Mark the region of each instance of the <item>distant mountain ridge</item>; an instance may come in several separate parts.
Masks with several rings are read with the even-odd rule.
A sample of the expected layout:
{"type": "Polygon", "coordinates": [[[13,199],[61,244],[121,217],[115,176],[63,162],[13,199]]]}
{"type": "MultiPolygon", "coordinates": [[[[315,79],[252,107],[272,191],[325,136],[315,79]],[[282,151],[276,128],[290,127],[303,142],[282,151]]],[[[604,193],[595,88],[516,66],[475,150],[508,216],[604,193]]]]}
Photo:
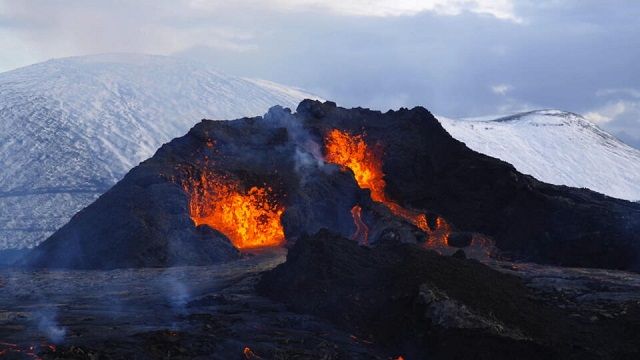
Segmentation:
{"type": "Polygon", "coordinates": [[[536,110],[493,119],[471,120],[460,120],[443,117],[438,117],[445,129],[453,136],[474,150],[509,162],[522,172],[533,176],[542,181],[554,184],[587,188],[610,196],[633,201],[640,201],[640,150],[631,147],[601,129],[578,114],[557,110],[536,110]]]}
{"type": "Polygon", "coordinates": [[[105,54],[51,60],[0,74],[0,223],[0,249],[33,246],[44,239],[121,178],[131,168],[152,155],[161,144],[184,133],[202,118],[225,119],[261,115],[275,104],[293,108],[303,98],[318,98],[301,90],[263,80],[247,79],[226,75],[196,61],[160,56],[132,54],[105,54]]]}

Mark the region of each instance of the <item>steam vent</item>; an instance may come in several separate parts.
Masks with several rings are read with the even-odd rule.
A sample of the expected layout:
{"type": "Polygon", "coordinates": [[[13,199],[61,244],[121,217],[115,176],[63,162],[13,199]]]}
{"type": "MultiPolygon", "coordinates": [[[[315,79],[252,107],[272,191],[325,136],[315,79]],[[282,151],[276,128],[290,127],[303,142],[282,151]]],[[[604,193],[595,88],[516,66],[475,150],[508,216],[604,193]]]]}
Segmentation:
{"type": "Polygon", "coordinates": [[[421,107],[383,113],[360,108],[344,110],[331,102],[301,101],[295,113],[275,106],[265,116],[228,121],[202,120],[185,135],[162,146],[155,155],[130,171],[123,179],[28,255],[26,264],[37,267],[88,268],[102,269],[207,264],[239,258],[243,251],[265,247],[288,246],[323,229],[363,245],[375,247],[383,243],[415,243],[442,253],[453,253],[459,248],[476,249],[488,256],[500,256],[560,265],[639,270],[640,236],[640,205],[611,198],[588,190],[549,185],[522,174],[505,162],[474,152],[448,134],[430,112],[421,107]]]}

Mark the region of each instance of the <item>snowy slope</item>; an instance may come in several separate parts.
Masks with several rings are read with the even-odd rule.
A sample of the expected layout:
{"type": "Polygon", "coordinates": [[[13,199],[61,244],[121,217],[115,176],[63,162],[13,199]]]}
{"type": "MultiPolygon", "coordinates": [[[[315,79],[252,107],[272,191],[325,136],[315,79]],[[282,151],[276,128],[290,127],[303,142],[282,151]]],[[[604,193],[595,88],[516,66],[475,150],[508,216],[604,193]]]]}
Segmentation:
{"type": "Polygon", "coordinates": [[[588,188],[607,195],[628,200],[640,200],[640,151],[623,143],[577,114],[555,110],[538,110],[490,120],[456,120],[443,117],[438,117],[445,128],[452,136],[465,143],[474,150],[503,160],[512,164],[520,171],[548,183],[588,188]]]}
{"type": "Polygon", "coordinates": [[[88,204],[117,181],[131,168],[152,155],[159,146],[174,137],[182,135],[202,118],[227,119],[264,114],[274,104],[294,108],[301,99],[315,97],[300,90],[261,80],[245,79],[222,74],[199,63],[175,58],[145,55],[118,54],[81,57],[53,60],[0,74],[0,199],[0,249],[35,245],[67,221],[76,212],[88,204]]]}

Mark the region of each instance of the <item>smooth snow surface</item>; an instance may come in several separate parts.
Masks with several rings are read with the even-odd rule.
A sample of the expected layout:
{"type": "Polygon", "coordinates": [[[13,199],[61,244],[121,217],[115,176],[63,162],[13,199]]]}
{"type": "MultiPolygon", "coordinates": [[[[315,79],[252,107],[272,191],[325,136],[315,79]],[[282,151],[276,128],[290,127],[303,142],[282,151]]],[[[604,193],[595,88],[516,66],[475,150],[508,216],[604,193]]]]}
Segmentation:
{"type": "Polygon", "coordinates": [[[118,54],[57,59],[0,74],[0,205],[0,249],[34,246],[68,221],[71,216],[94,200],[139,162],[153,155],[160,145],[175,137],[183,135],[201,119],[232,119],[263,114],[275,104],[293,108],[304,98],[317,98],[300,90],[262,80],[246,79],[225,75],[197,62],[161,56],[118,54]]]}
{"type": "Polygon", "coordinates": [[[438,117],[444,127],[451,135],[464,143],[473,150],[507,161],[516,167],[520,172],[531,175],[540,180],[548,183],[586,188],[614,197],[635,201],[640,200],[640,150],[630,147],[577,114],[555,110],[538,110],[490,120],[456,120],[443,117],[438,117]]]}

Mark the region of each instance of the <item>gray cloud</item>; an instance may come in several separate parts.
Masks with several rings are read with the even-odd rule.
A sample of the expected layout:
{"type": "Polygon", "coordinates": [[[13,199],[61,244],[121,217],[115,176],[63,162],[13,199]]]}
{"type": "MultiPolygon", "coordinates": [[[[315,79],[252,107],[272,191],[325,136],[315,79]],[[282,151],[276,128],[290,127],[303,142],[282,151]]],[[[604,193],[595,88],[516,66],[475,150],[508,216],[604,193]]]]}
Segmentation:
{"type": "Polygon", "coordinates": [[[89,1],[79,2],[68,0],[46,1],[0,0],[0,68],[7,68],[52,57],[105,52],[126,51],[171,54],[209,61],[225,71],[244,76],[260,77],[302,87],[348,106],[359,105],[382,109],[423,104],[436,113],[458,117],[541,108],[557,108],[587,114],[593,119],[600,115],[599,125],[634,145],[640,147],[639,100],[633,95],[640,83],[640,21],[640,2],[631,0],[606,2],[595,0],[539,1],[442,1],[380,0],[363,9],[360,0],[339,1],[241,0],[234,2],[192,0],[89,1]],[[611,111],[614,105],[623,102],[625,111],[611,111]]]}

